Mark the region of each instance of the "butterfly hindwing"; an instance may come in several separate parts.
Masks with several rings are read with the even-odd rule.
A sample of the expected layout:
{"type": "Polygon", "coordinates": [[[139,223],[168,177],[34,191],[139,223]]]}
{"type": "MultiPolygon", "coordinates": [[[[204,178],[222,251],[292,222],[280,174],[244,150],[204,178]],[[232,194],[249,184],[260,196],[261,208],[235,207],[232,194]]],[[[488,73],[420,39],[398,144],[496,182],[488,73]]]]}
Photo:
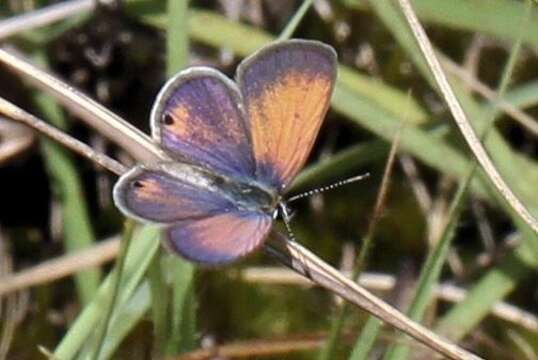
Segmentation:
{"type": "Polygon", "coordinates": [[[249,124],[256,167],[256,177],[261,181],[282,191],[290,183],[306,161],[328,108],[336,76],[336,54],[332,48],[316,41],[292,40],[268,46],[244,61],[239,67],[237,80],[242,95],[249,124]]]}
{"type": "Polygon", "coordinates": [[[202,166],[223,175],[238,177],[244,176],[252,177],[254,173],[254,164],[249,133],[243,112],[239,93],[237,87],[234,83],[219,72],[210,68],[198,67],[183,71],[169,81],[160,92],[152,112],[151,119],[153,137],[174,159],[202,166]]]}
{"type": "Polygon", "coordinates": [[[209,265],[216,265],[228,263],[246,255],[261,245],[271,228],[272,218],[266,214],[261,213],[238,211],[233,211],[197,220],[185,220],[176,223],[165,230],[165,243],[169,249],[192,261],[209,265]]]}

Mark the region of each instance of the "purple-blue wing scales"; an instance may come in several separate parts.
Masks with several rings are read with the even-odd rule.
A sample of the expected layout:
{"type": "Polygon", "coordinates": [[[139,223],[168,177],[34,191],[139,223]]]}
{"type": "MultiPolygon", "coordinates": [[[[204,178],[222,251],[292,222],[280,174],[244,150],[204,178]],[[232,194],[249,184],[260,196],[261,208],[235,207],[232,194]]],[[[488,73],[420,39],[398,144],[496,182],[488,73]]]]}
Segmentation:
{"type": "Polygon", "coordinates": [[[168,164],[161,164],[154,166],[137,166],[122,176],[115,186],[113,194],[115,203],[124,214],[146,222],[170,223],[189,218],[195,219],[210,216],[217,213],[231,210],[235,208],[231,202],[215,192],[208,190],[208,180],[202,177],[196,179],[196,173],[188,174],[188,166],[182,173],[190,175],[190,181],[186,181],[180,177],[174,176],[170,169],[182,165],[168,164]]]}
{"type": "Polygon", "coordinates": [[[208,265],[219,265],[232,262],[250,253],[262,244],[271,228],[272,219],[268,214],[242,211],[233,211],[198,220],[185,220],[176,223],[165,230],[165,243],[168,248],[189,260],[208,265]]]}
{"type": "Polygon", "coordinates": [[[194,67],[181,72],[173,78],[163,87],[155,103],[151,117],[152,133],[155,140],[175,159],[202,166],[224,175],[236,177],[253,177],[255,169],[248,127],[241,105],[240,95],[236,85],[219,72],[210,68],[200,67],[194,67]]]}

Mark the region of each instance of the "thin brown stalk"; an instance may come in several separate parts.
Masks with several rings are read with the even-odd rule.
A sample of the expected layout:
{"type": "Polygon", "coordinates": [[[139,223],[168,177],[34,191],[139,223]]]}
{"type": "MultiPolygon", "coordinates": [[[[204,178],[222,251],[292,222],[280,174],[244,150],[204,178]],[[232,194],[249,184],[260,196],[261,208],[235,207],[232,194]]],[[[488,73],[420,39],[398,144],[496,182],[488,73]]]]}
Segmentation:
{"type": "Polygon", "coordinates": [[[117,175],[121,175],[128,170],[125,166],[113,159],[102,153],[97,152],[87,145],[73,138],[62,131],[57,129],[34,116],[28,113],[4,99],[0,97],[0,113],[11,119],[25,124],[31,127],[61,144],[73,151],[85,157],[93,162],[102,166],[117,175]]]}
{"type": "Polygon", "coordinates": [[[474,34],[470,44],[466,50],[462,62],[461,69],[471,76],[476,77],[480,63],[481,54],[486,42],[484,34],[478,33],[479,34],[474,34]]]}
{"type": "Polygon", "coordinates": [[[405,315],[400,312],[333,268],[297,242],[288,241],[281,234],[275,233],[266,244],[265,250],[284,264],[303,276],[308,278],[318,285],[342,297],[346,300],[380,319],[384,322],[403,332],[433,350],[451,359],[479,359],[481,358],[467,351],[453,343],[443,338],[421,325],[412,321],[405,315]]]}
{"type": "Polygon", "coordinates": [[[150,137],[111,111],[78,90],[62,81],[51,74],[35,65],[12,47],[4,46],[0,48],[0,63],[4,65],[10,70],[21,76],[37,88],[52,96],[60,103],[104,136],[124,149],[139,161],[149,163],[168,158],[151,139],[150,137]]]}
{"type": "MultiPolygon", "coordinates": [[[[0,299],[0,319],[2,319],[0,327],[0,360],[6,359],[11,345],[13,341],[17,326],[23,319],[28,307],[28,294],[25,290],[20,292],[12,293],[4,299],[0,299]]],[[[6,237],[1,228],[0,231],[0,278],[11,273],[13,264],[11,256],[6,245],[7,244],[6,237]]]]}
{"type": "MultiPolygon", "coordinates": [[[[319,349],[327,339],[327,333],[315,333],[298,336],[293,335],[282,338],[246,340],[204,347],[175,357],[166,358],[169,360],[199,360],[206,359],[208,360],[222,357],[225,358],[258,358],[267,356],[273,358],[278,355],[286,355],[295,352],[319,349]]],[[[395,338],[389,334],[387,335],[382,334],[380,339],[392,343],[397,342],[416,348],[422,345],[395,338]]],[[[343,336],[345,342],[349,343],[356,338],[356,334],[351,332],[346,332],[343,336]]]]}
{"type": "Polygon", "coordinates": [[[101,242],[89,249],[81,250],[59,258],[43,262],[38,265],[26,270],[0,278],[0,297],[6,294],[33,286],[45,284],[71,275],[79,271],[97,266],[114,259],[117,255],[120,244],[119,239],[111,239],[101,242]]]}
{"type": "Polygon", "coordinates": [[[538,353],[534,350],[534,346],[530,342],[529,340],[525,339],[525,337],[520,335],[517,331],[510,329],[506,332],[508,337],[512,342],[520,351],[525,357],[525,359],[532,360],[538,360],[538,353]]]}
{"type": "Polygon", "coordinates": [[[366,237],[372,237],[378,222],[381,217],[386,201],[389,188],[389,185],[394,165],[400,142],[401,135],[406,125],[402,122],[399,126],[397,131],[393,139],[386,164],[384,170],[382,179],[374,207],[372,218],[369,224],[366,237]]]}
{"type": "Polygon", "coordinates": [[[432,204],[432,198],[425,183],[420,175],[417,167],[415,162],[411,156],[405,154],[401,154],[399,158],[400,165],[409,181],[414,194],[418,204],[423,214],[426,215],[428,214],[431,208],[432,204]]]}
{"type": "Polygon", "coordinates": [[[0,39],[3,39],[21,32],[29,30],[56,22],[72,16],[81,14],[94,8],[96,1],[92,0],[71,0],[49,6],[20,15],[11,17],[4,20],[0,21],[0,39]]]}
{"type": "Polygon", "coordinates": [[[26,151],[34,142],[35,137],[33,132],[25,126],[15,123],[3,118],[0,118],[0,166],[7,163],[20,154],[26,151]]]}
{"type": "Polygon", "coordinates": [[[447,57],[438,52],[444,68],[448,71],[462,80],[473,90],[488,100],[498,108],[508,115],[514,120],[518,122],[521,126],[529,131],[533,135],[538,136],[538,121],[531,116],[511,104],[505,100],[498,97],[495,91],[477,79],[471,74],[466,71],[447,57]]]}
{"type": "Polygon", "coordinates": [[[446,77],[436,56],[432,46],[411,5],[409,0],[398,0],[403,13],[432,72],[438,86],[450,109],[456,123],[477,160],[498,192],[503,196],[506,201],[519,216],[538,234],[538,222],[530,213],[525,206],[515,195],[507,185],[495,167],[469,122],[446,77]]]}
{"type": "Polygon", "coordinates": [[[241,341],[197,350],[172,358],[168,358],[168,360],[197,360],[212,359],[221,357],[228,358],[248,358],[268,356],[284,355],[294,352],[311,350],[319,348],[324,340],[323,336],[315,338],[291,339],[261,340],[241,341]]]}
{"type": "MultiPolygon", "coordinates": [[[[239,276],[241,280],[249,283],[290,286],[315,286],[313,282],[289,269],[281,267],[249,267],[242,269],[239,276]]],[[[503,302],[498,302],[491,308],[491,314],[503,320],[510,322],[534,332],[538,332],[538,317],[513,305],[503,302]]],[[[391,292],[396,284],[396,279],[393,275],[378,273],[367,273],[363,272],[357,280],[358,284],[372,291],[379,292],[391,292]]],[[[440,284],[435,287],[434,292],[434,296],[440,300],[448,302],[460,302],[464,300],[467,295],[467,291],[452,284],[440,284]]],[[[349,278],[353,274],[350,271],[342,273],[349,278]]]]}
{"type": "MultiPolygon", "coordinates": [[[[375,230],[383,212],[387,197],[392,172],[395,159],[398,151],[401,135],[405,127],[405,122],[401,122],[394,136],[386,164],[384,170],[382,179],[373,210],[372,216],[369,222],[367,232],[363,239],[363,245],[358,255],[355,270],[355,276],[359,275],[362,270],[366,267],[366,262],[370,252],[370,249],[373,245],[373,241],[375,230]]],[[[408,101],[410,98],[410,91],[408,94],[408,101]]],[[[406,118],[407,114],[405,114],[404,119],[406,118]]]]}

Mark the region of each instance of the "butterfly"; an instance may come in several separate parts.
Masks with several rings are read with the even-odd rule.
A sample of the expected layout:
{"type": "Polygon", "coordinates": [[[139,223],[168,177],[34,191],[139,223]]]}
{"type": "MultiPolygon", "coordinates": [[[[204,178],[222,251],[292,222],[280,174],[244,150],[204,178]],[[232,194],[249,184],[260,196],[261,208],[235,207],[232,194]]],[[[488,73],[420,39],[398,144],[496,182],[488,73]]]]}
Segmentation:
{"type": "Polygon", "coordinates": [[[336,53],[331,47],[320,42],[294,39],[268,45],[241,62],[238,66],[235,83],[218,71],[208,67],[193,67],[179,73],[167,82],[158,95],[151,113],[151,129],[153,139],[172,160],[153,164],[141,164],[122,175],[114,187],[113,196],[115,204],[127,216],[143,222],[156,223],[163,226],[163,240],[167,248],[185,258],[201,264],[216,265],[231,263],[245,256],[261,246],[269,234],[280,209],[285,209],[284,193],[306,161],[328,109],[336,77],[336,53]]]}

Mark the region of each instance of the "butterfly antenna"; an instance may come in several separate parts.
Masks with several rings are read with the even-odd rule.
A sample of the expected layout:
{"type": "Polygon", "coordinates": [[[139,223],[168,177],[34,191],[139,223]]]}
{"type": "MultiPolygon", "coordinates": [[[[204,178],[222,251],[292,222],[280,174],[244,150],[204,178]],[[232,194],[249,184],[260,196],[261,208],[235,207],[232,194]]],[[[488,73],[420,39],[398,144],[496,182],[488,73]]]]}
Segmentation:
{"type": "Polygon", "coordinates": [[[327,186],[322,187],[313,189],[296,195],[289,198],[286,202],[288,203],[307,197],[317,194],[343,186],[363,179],[369,177],[369,172],[364,174],[360,175],[336,182],[327,186]]]}

